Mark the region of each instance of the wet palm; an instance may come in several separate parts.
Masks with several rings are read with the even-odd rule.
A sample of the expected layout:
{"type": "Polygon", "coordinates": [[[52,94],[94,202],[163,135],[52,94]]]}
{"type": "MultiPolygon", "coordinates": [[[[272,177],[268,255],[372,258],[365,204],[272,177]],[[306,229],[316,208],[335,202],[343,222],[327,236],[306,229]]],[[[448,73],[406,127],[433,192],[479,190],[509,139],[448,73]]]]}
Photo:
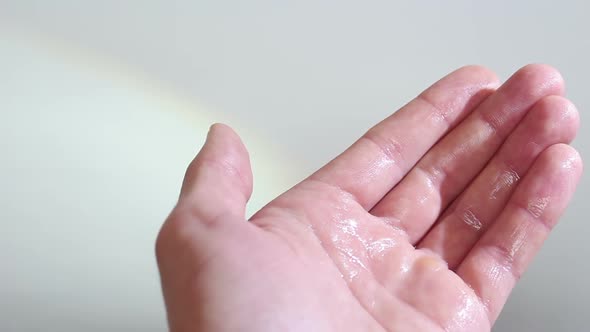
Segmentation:
{"type": "Polygon", "coordinates": [[[171,331],[488,331],[497,317],[509,293],[569,201],[582,168],[578,154],[566,144],[572,140],[578,125],[577,110],[560,94],[564,94],[560,75],[547,66],[533,65],[523,68],[498,89],[494,75],[480,67],[465,67],[442,79],[391,117],[378,124],[340,156],[245,221],[244,208],[251,193],[252,177],[246,150],[231,129],[222,125],[213,126],[203,149],[188,169],[178,204],[159,233],[157,252],[171,331]]]}

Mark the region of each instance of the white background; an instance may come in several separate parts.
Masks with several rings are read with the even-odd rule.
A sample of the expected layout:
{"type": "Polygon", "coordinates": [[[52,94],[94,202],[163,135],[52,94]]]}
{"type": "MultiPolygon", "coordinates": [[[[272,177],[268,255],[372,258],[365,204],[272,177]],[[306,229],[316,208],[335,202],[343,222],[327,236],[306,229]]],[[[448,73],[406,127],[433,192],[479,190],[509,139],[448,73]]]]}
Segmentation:
{"type": "MultiPolygon", "coordinates": [[[[439,77],[464,64],[484,64],[504,78],[525,63],[542,62],[556,66],[566,78],[569,96],[581,111],[582,126],[575,145],[585,158],[589,155],[586,111],[590,106],[587,81],[590,73],[589,7],[585,1],[440,1],[271,1],[0,1],[0,316],[0,331],[164,331],[165,321],[152,247],[157,230],[174,202],[185,166],[199,148],[209,124],[223,120],[237,129],[251,150],[255,174],[255,192],[250,212],[336,155],[375,122],[390,114],[439,77]]],[[[590,270],[588,183],[584,176],[575,200],[536,261],[515,290],[494,331],[587,331],[589,289],[586,278],[590,270]]]]}

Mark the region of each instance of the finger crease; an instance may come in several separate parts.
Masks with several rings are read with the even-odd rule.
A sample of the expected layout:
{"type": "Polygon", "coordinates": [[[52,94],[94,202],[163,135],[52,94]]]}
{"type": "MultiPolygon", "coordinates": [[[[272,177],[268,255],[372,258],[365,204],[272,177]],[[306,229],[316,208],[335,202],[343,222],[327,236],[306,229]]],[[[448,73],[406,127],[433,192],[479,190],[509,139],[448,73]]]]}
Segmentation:
{"type": "Polygon", "coordinates": [[[361,141],[363,139],[367,141],[378,148],[380,152],[384,155],[387,160],[396,164],[404,161],[403,154],[403,145],[399,142],[391,137],[386,138],[380,135],[374,134],[373,130],[369,130],[366,134],[361,137],[361,141]]]}
{"type": "Polygon", "coordinates": [[[415,99],[425,104],[432,109],[431,115],[432,114],[438,119],[445,124],[446,127],[444,131],[445,131],[453,127],[454,123],[453,118],[452,120],[447,111],[446,113],[442,108],[438,106],[427,97],[423,94],[421,94],[415,99]]]}

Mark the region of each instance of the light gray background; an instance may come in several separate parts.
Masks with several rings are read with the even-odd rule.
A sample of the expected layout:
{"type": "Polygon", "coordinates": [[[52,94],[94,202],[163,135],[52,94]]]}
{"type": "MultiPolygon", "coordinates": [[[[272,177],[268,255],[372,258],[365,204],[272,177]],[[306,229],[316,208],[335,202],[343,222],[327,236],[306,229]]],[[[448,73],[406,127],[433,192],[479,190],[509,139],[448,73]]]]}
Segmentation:
{"type": "MultiPolygon", "coordinates": [[[[339,152],[374,123],[394,111],[436,79],[463,64],[483,64],[498,72],[502,79],[527,62],[545,62],[559,68],[567,81],[568,95],[581,110],[582,126],[575,145],[586,159],[589,153],[585,111],[590,107],[587,82],[590,75],[589,6],[586,1],[445,1],[293,1],[288,3],[276,1],[0,1],[0,203],[0,331],[98,331],[165,330],[165,323],[153,253],[153,241],[160,223],[173,204],[184,167],[201,143],[209,123],[225,120],[238,129],[251,149],[256,180],[252,211],[339,152]]],[[[589,266],[588,179],[584,177],[573,204],[510,299],[494,331],[588,331],[589,266]]]]}

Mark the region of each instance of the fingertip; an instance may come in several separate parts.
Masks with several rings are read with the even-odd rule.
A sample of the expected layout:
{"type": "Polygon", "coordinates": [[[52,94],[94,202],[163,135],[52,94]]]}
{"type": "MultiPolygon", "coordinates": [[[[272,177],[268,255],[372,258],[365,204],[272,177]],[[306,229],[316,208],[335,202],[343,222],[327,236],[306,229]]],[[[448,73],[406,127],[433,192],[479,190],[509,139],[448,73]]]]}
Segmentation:
{"type": "Polygon", "coordinates": [[[488,68],[484,66],[480,65],[467,65],[462,67],[461,67],[449,74],[448,77],[456,77],[460,80],[470,81],[479,85],[480,86],[485,86],[496,87],[500,85],[500,81],[496,73],[488,68]]]}
{"type": "Polygon", "coordinates": [[[579,116],[577,108],[570,100],[562,96],[556,95],[553,95],[542,98],[538,103],[546,107],[549,112],[558,113],[560,118],[569,118],[577,120],[579,119],[579,116]]]}
{"type": "Polygon", "coordinates": [[[576,184],[581,176],[583,169],[583,162],[580,153],[573,147],[567,144],[559,143],[560,144],[555,144],[547,148],[540,157],[540,164],[546,163],[550,165],[549,167],[561,174],[570,174],[568,178],[573,180],[573,184],[576,184]]]}
{"type": "Polygon", "coordinates": [[[231,153],[248,154],[247,150],[242,140],[238,134],[228,125],[221,123],[215,123],[209,127],[209,131],[207,135],[207,140],[215,140],[215,143],[221,145],[225,146],[227,153],[231,153]]]}
{"type": "Polygon", "coordinates": [[[522,89],[521,93],[525,93],[529,95],[537,96],[546,95],[557,95],[561,96],[565,94],[565,83],[563,77],[559,71],[550,65],[544,64],[536,64],[529,64],[519,69],[509,80],[512,81],[518,81],[522,89]]]}
{"type": "Polygon", "coordinates": [[[220,123],[215,123],[210,127],[205,144],[197,155],[189,165],[186,171],[181,196],[186,192],[190,192],[196,185],[199,180],[197,178],[200,172],[205,168],[210,168],[215,169],[215,173],[218,173],[219,178],[206,180],[221,182],[235,182],[234,186],[239,188],[246,199],[249,199],[252,193],[253,185],[253,178],[248,151],[240,138],[230,126],[220,123]]]}
{"type": "Polygon", "coordinates": [[[530,113],[529,118],[536,122],[541,124],[543,130],[547,132],[558,132],[561,141],[557,141],[553,143],[561,142],[568,143],[574,139],[577,133],[579,126],[579,114],[577,109],[573,103],[565,97],[553,95],[545,97],[538,101],[530,113]]]}
{"type": "Polygon", "coordinates": [[[231,138],[232,140],[236,140],[236,139],[241,142],[241,140],[236,132],[228,125],[221,123],[213,123],[209,128],[208,132],[207,137],[216,137],[220,136],[226,138],[231,138]]]}
{"type": "Polygon", "coordinates": [[[550,146],[543,152],[544,157],[551,160],[568,160],[574,165],[578,165],[581,161],[581,157],[578,151],[570,145],[562,143],[558,143],[550,146]]]}
{"type": "Polygon", "coordinates": [[[560,164],[561,168],[566,170],[570,170],[575,173],[579,178],[583,170],[583,163],[582,158],[579,152],[575,148],[570,145],[564,144],[559,144],[559,148],[561,153],[560,164]]]}
{"type": "Polygon", "coordinates": [[[500,81],[496,73],[487,67],[482,65],[475,64],[466,65],[461,67],[455,71],[459,73],[464,73],[469,75],[488,79],[490,81],[500,81]]]}

